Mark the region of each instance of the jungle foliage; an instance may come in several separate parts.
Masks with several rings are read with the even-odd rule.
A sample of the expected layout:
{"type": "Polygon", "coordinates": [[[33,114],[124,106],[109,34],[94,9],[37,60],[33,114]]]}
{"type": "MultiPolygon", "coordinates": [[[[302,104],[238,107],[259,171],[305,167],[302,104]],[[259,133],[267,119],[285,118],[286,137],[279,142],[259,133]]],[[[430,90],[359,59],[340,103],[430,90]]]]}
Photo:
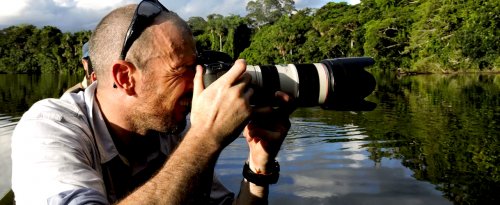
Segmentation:
{"type": "MultiPolygon", "coordinates": [[[[385,71],[420,72],[443,72],[498,71],[500,66],[500,0],[361,0],[360,4],[354,5],[330,2],[318,9],[309,9],[295,10],[294,0],[252,0],[247,3],[247,16],[211,14],[206,17],[192,17],[187,21],[190,26],[197,41],[197,47],[201,50],[207,49],[228,52],[233,58],[245,58],[249,64],[305,63],[316,62],[329,58],[356,56],[370,56],[376,59],[376,67],[385,71]]],[[[19,25],[0,30],[0,72],[9,73],[27,73],[78,72],[81,45],[89,38],[90,32],[64,33],[51,25],[39,29],[31,25],[19,25]]]]}
{"type": "Polygon", "coordinates": [[[91,31],[84,31],[73,33],[68,32],[64,33],[56,27],[50,26],[46,26],[42,28],[38,28],[32,25],[16,25],[0,30],[0,73],[84,73],[80,63],[81,53],[81,49],[84,43],[90,38],[91,31]]]}
{"type": "Polygon", "coordinates": [[[320,61],[327,58],[358,56],[370,56],[375,58],[379,69],[389,71],[398,70],[404,72],[443,72],[498,71],[500,67],[500,1],[492,0],[363,0],[357,5],[330,2],[318,9],[295,10],[293,1],[279,0],[255,0],[248,3],[247,8],[249,14],[245,17],[233,16],[212,18],[209,16],[206,21],[200,17],[195,18],[200,21],[204,20],[204,24],[197,24],[194,17],[188,21],[192,28],[200,32],[195,34],[201,48],[218,50],[227,52],[236,58],[244,58],[251,64],[303,63],[320,61]],[[281,18],[276,18],[278,12],[281,18]]]}

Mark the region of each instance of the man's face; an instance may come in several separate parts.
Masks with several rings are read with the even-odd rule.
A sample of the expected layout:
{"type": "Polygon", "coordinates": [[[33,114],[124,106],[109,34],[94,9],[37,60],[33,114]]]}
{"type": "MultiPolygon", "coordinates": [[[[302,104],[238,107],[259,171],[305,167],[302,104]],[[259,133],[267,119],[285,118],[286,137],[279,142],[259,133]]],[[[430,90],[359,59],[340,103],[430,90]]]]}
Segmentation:
{"type": "Polygon", "coordinates": [[[138,102],[133,116],[136,128],[146,131],[151,130],[162,132],[180,132],[185,128],[186,116],[190,110],[190,106],[192,95],[195,62],[196,58],[196,53],[194,40],[191,35],[181,32],[175,27],[168,23],[160,24],[161,34],[155,33],[157,41],[155,43],[158,48],[162,49],[160,57],[154,58],[149,60],[147,69],[140,71],[142,76],[137,85],[138,102]]]}

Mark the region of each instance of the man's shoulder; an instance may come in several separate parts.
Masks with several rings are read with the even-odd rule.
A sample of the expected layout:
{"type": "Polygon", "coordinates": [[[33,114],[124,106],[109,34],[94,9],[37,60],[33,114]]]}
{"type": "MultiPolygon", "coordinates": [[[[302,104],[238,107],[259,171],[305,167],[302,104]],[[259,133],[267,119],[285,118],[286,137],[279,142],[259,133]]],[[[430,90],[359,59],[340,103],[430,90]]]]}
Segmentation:
{"type": "MultiPolygon", "coordinates": [[[[63,95],[62,99],[45,99],[37,102],[26,112],[18,123],[12,135],[11,145],[13,166],[12,186],[18,200],[36,200],[47,203],[47,199],[70,190],[80,190],[80,188],[89,188],[103,194],[105,193],[105,188],[100,171],[99,157],[93,134],[85,109],[85,103],[80,102],[79,98],[84,93],[74,94],[63,95]]],[[[74,198],[75,195],[68,195],[74,198]]]]}
{"type": "Polygon", "coordinates": [[[40,119],[55,120],[60,121],[64,118],[72,117],[73,118],[78,118],[85,114],[84,102],[79,102],[73,98],[65,95],[75,95],[73,94],[65,94],[61,99],[51,98],[41,100],[32,105],[28,111],[24,113],[22,119],[40,119]]]}
{"type": "Polygon", "coordinates": [[[16,149],[23,150],[23,144],[30,142],[34,144],[41,143],[41,146],[50,146],[54,147],[67,145],[71,147],[78,147],[87,150],[93,149],[92,131],[87,118],[78,103],[70,100],[56,99],[45,99],[35,103],[22,117],[14,130],[12,137],[12,150],[16,149]]]}
{"type": "Polygon", "coordinates": [[[15,129],[23,129],[38,128],[46,131],[65,127],[77,132],[80,130],[86,133],[90,131],[88,116],[87,111],[83,97],[83,93],[76,94],[72,93],[68,93],[63,95],[60,99],[50,98],[41,100],[32,105],[28,111],[24,113],[15,129]]]}

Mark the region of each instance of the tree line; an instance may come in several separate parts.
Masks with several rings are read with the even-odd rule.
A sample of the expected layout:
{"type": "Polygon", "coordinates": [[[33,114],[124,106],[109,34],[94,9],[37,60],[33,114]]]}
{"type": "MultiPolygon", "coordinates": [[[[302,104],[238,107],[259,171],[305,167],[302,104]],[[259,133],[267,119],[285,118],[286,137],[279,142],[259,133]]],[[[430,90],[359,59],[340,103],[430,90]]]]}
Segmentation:
{"type": "MultiPolygon", "coordinates": [[[[206,17],[190,17],[187,21],[197,41],[197,49],[202,50],[214,50],[226,52],[234,58],[244,58],[251,64],[305,63],[318,62],[324,59],[340,57],[361,56],[370,56],[376,59],[376,68],[386,71],[423,72],[498,71],[500,66],[500,1],[495,0],[361,0],[360,4],[354,5],[330,2],[318,9],[296,9],[293,0],[251,0],[246,6],[247,16],[211,14],[206,17]]],[[[3,29],[0,33],[0,72],[74,72],[79,70],[79,58],[81,46],[90,35],[89,31],[73,33],[63,33],[58,29],[50,26],[39,29],[29,25],[21,25],[3,29]]]]}
{"type": "Polygon", "coordinates": [[[81,55],[81,49],[83,45],[90,37],[92,31],[82,31],[73,33],[67,32],[63,33],[60,29],[52,26],[46,26],[42,28],[38,28],[32,25],[16,25],[0,30],[0,73],[84,73],[80,61],[81,55]]]}

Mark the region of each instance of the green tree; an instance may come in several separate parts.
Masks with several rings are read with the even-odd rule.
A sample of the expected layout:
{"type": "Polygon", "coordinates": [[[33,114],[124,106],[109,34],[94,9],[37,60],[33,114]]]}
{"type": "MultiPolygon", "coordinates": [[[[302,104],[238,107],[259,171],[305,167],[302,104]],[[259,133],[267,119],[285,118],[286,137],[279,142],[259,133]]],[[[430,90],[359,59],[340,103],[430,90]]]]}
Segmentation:
{"type": "Polygon", "coordinates": [[[207,25],[208,23],[207,29],[209,30],[211,37],[211,49],[214,50],[222,51],[223,39],[225,36],[227,32],[227,28],[225,27],[225,23],[224,18],[222,15],[218,14],[211,14],[207,16],[207,25]]]}
{"type": "Polygon", "coordinates": [[[62,58],[59,46],[61,42],[62,32],[58,28],[50,26],[46,26],[41,29],[39,36],[40,43],[39,44],[39,51],[35,54],[38,62],[43,73],[52,73],[59,72],[63,66],[62,63],[62,58]]]}
{"type": "Polygon", "coordinates": [[[251,29],[248,27],[249,23],[249,19],[238,15],[223,16],[219,14],[210,14],[207,18],[206,24],[202,23],[201,19],[193,19],[189,22],[192,28],[198,30],[195,35],[197,42],[197,46],[199,50],[215,50],[225,52],[235,58],[249,45],[250,41],[251,29]],[[201,28],[205,28],[204,32],[201,32],[201,28]]]}
{"type": "Polygon", "coordinates": [[[66,72],[73,73],[78,72],[83,73],[80,65],[81,49],[82,45],[89,39],[91,32],[87,31],[72,33],[62,33],[58,28],[50,26],[45,26],[41,30],[32,25],[19,25],[6,28],[0,31],[0,73],[43,73],[66,72]]]}
{"type": "Polygon", "coordinates": [[[198,50],[209,50],[211,47],[211,37],[210,33],[207,33],[208,24],[206,20],[201,17],[190,17],[188,21],[187,22],[191,29],[196,40],[196,46],[198,50]]]}
{"type": "MultiPolygon", "coordinates": [[[[462,1],[450,0],[363,0],[357,5],[329,2],[318,10],[306,9],[296,12],[293,0],[250,0],[247,5],[248,14],[245,18],[236,15],[224,16],[217,14],[212,14],[206,17],[192,17],[187,21],[196,39],[198,50],[214,50],[226,52],[234,58],[243,57],[253,63],[315,62],[327,58],[354,56],[373,56],[377,66],[385,71],[420,72],[488,71],[499,71],[500,55],[498,51],[500,47],[500,0],[466,0],[462,1]]],[[[6,73],[19,72],[24,73],[71,72],[80,72],[79,61],[81,46],[90,36],[90,31],[71,33],[62,33],[59,29],[49,26],[39,29],[31,25],[18,25],[0,30],[0,72],[6,73]]]]}
{"type": "Polygon", "coordinates": [[[319,39],[313,38],[312,40],[317,41],[317,46],[322,58],[328,58],[352,56],[359,56],[363,54],[362,45],[363,47],[363,41],[362,36],[365,34],[361,24],[358,19],[359,8],[356,6],[351,6],[344,3],[336,3],[330,2],[315,12],[313,23],[313,28],[320,35],[319,39]]]}
{"type": "Polygon", "coordinates": [[[380,11],[381,17],[371,20],[364,24],[364,28],[366,31],[365,36],[364,51],[366,55],[374,57],[378,66],[384,70],[395,70],[404,67],[410,67],[410,54],[406,49],[409,45],[411,26],[415,20],[414,11],[419,4],[419,2],[412,3],[409,1],[375,0],[375,4],[380,11]]]}
{"type": "Polygon", "coordinates": [[[19,72],[25,72],[36,71],[35,66],[36,68],[36,62],[33,57],[30,53],[35,49],[34,46],[37,46],[35,41],[31,40],[32,36],[36,36],[38,30],[32,25],[20,25],[18,26],[12,26],[2,30],[1,34],[2,36],[0,42],[0,52],[1,56],[0,63],[0,69],[4,72],[12,73],[19,72]]]}
{"type": "Polygon", "coordinates": [[[251,32],[250,28],[248,27],[249,19],[244,17],[240,17],[239,15],[231,15],[224,18],[224,23],[227,30],[227,37],[222,50],[230,55],[235,58],[239,56],[239,55],[245,48],[249,46],[250,42],[250,38],[251,32]]]}
{"type": "Polygon", "coordinates": [[[458,49],[461,50],[464,59],[472,59],[470,64],[464,64],[471,68],[482,70],[488,69],[490,70],[496,67],[500,67],[500,59],[499,55],[500,47],[500,1],[490,0],[476,1],[468,1],[465,5],[466,9],[460,14],[463,14],[463,26],[457,30],[456,35],[452,40],[458,49]]]}
{"type": "Polygon", "coordinates": [[[258,64],[268,64],[285,63],[302,62],[305,60],[299,55],[302,51],[302,46],[306,41],[306,34],[311,28],[311,16],[309,16],[309,10],[305,10],[297,13],[297,14],[290,16],[284,16],[274,24],[262,27],[255,35],[252,39],[252,43],[241,55],[242,57],[247,59],[249,63],[258,64]]]}
{"type": "Polygon", "coordinates": [[[253,21],[255,27],[259,28],[266,24],[271,24],[275,22],[283,16],[286,15],[291,15],[294,10],[295,12],[295,5],[294,7],[295,2],[292,0],[254,0],[247,3],[246,9],[248,13],[247,17],[253,21]]]}
{"type": "Polygon", "coordinates": [[[500,17],[498,13],[500,9],[499,1],[461,1],[443,2],[435,0],[428,0],[420,5],[416,13],[418,21],[413,24],[410,43],[408,49],[412,54],[412,64],[411,69],[418,71],[449,70],[453,71],[480,70],[490,70],[499,67],[498,49],[500,45],[500,40],[498,28],[500,17]]]}
{"type": "Polygon", "coordinates": [[[193,34],[195,36],[202,34],[206,29],[208,25],[206,20],[201,17],[196,16],[194,17],[190,17],[187,22],[187,23],[190,27],[193,34]]]}

